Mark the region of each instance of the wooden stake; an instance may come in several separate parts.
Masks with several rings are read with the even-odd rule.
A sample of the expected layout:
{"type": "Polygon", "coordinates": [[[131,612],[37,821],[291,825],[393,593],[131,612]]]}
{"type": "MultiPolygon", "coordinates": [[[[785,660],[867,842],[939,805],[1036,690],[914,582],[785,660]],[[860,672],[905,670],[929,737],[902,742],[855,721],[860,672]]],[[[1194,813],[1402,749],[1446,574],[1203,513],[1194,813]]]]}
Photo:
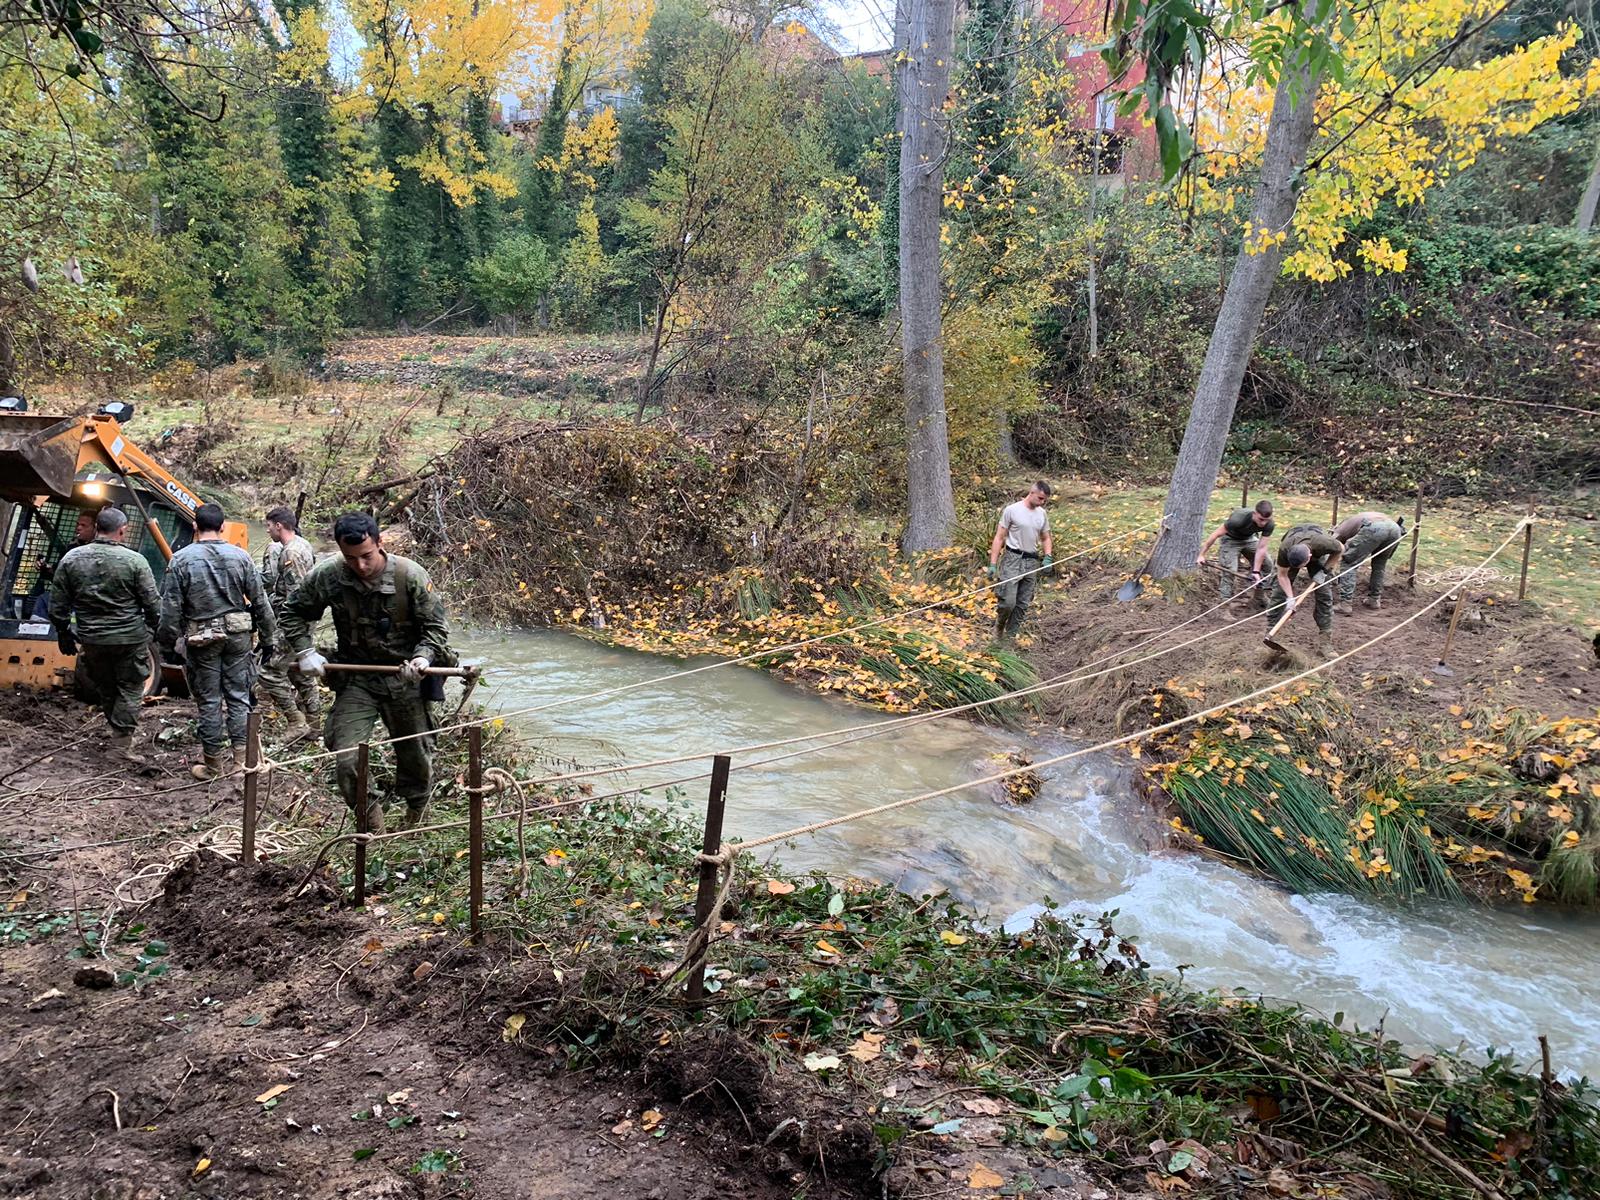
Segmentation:
{"type": "Polygon", "coordinates": [[[1518,597],[1519,602],[1526,598],[1528,574],[1533,534],[1533,527],[1532,518],[1534,510],[1531,504],[1528,513],[1529,521],[1524,530],[1524,544],[1521,564],[1518,597]]]}
{"type": "MultiPolygon", "coordinates": [[[[714,758],[701,852],[707,856],[716,854],[721,847],[730,761],[729,756],[719,755],[714,758]]],[[[703,861],[700,866],[696,904],[695,927],[703,926],[712,916],[711,910],[718,890],[718,865],[703,861]]],[[[689,964],[685,995],[691,1004],[703,1002],[706,953],[703,949],[696,961],[689,964]]]]}
{"type": "Polygon", "coordinates": [[[1335,489],[1332,499],[1332,507],[1331,524],[1336,526],[1339,521],[1340,497],[1339,492],[1335,489]]]}
{"type": "Polygon", "coordinates": [[[1248,479],[1242,484],[1240,506],[1248,508],[1249,484],[1248,479]]]}
{"type": "MultiPolygon", "coordinates": [[[[370,745],[364,741],[357,749],[355,797],[355,826],[358,836],[369,833],[368,822],[369,773],[370,745]]],[[[361,836],[355,842],[353,900],[356,907],[363,907],[366,901],[367,843],[361,836]]]]}
{"type": "Polygon", "coordinates": [[[259,711],[251,711],[247,719],[243,790],[243,811],[241,860],[248,868],[256,865],[255,847],[258,813],[261,715],[259,711]]]}
{"type": "Polygon", "coordinates": [[[471,943],[476,944],[480,941],[483,892],[483,791],[482,726],[475,724],[468,727],[469,881],[469,927],[471,943]]]}
{"type": "Polygon", "coordinates": [[[1423,495],[1422,486],[1419,482],[1417,489],[1412,536],[1412,543],[1410,553],[1408,587],[1414,589],[1416,581],[1416,569],[1420,528],[1423,512],[1423,495]]]}

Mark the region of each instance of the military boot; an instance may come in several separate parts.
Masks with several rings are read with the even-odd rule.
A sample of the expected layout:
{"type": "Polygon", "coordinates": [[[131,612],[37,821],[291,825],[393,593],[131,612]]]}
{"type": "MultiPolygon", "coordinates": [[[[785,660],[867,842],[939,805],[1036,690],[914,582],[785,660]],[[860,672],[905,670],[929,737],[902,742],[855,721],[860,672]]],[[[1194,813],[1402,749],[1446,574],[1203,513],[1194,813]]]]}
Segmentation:
{"type": "Polygon", "coordinates": [[[203,756],[203,762],[191,766],[191,773],[194,778],[204,781],[217,779],[231,774],[234,768],[234,758],[230,748],[217,754],[206,752],[203,756]]]}
{"type": "Polygon", "coordinates": [[[1326,659],[1334,657],[1336,653],[1333,643],[1331,632],[1327,631],[1319,631],[1316,642],[1316,652],[1326,659]]]}
{"type": "Polygon", "coordinates": [[[1354,607],[1351,602],[1345,601],[1335,605],[1334,611],[1341,616],[1354,616],[1354,607]]]}
{"type": "Polygon", "coordinates": [[[1366,607],[1373,610],[1379,610],[1382,606],[1381,598],[1374,596],[1369,596],[1364,602],[1366,607]]]}
{"type": "Polygon", "coordinates": [[[125,733],[114,733],[108,743],[113,755],[136,765],[145,765],[148,761],[144,756],[136,752],[133,747],[133,735],[125,733]]]}
{"type": "Polygon", "coordinates": [[[367,809],[367,833],[372,834],[383,834],[385,830],[384,812],[382,802],[375,798],[369,798],[367,809]]]}
{"type": "Polygon", "coordinates": [[[413,829],[422,824],[427,810],[427,800],[417,804],[408,801],[405,815],[399,827],[403,830],[413,829]]]}
{"type": "Polygon", "coordinates": [[[281,743],[285,748],[294,746],[312,736],[313,730],[306,718],[298,709],[289,714],[287,725],[281,738],[281,743]]]}

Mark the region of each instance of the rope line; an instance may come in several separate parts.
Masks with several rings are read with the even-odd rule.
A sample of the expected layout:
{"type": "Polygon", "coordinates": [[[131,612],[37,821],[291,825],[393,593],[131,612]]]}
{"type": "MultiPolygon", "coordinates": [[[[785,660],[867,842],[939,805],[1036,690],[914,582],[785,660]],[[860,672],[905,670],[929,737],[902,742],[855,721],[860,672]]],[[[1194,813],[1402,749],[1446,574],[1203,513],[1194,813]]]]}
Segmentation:
{"type": "MultiPolygon", "coordinates": [[[[518,790],[519,808],[483,814],[486,821],[497,821],[512,816],[519,817],[519,828],[528,815],[539,815],[703,780],[710,778],[712,771],[708,769],[666,780],[652,781],[595,795],[587,795],[551,802],[531,808],[526,807],[522,789],[538,783],[534,780],[518,780],[502,768],[492,768],[485,773],[486,785],[482,790],[484,794],[496,793],[511,785],[518,790]],[[486,782],[492,778],[497,786],[488,787],[486,782]]],[[[811,735],[717,753],[733,754],[754,749],[773,748],[799,741],[818,741],[826,738],[833,739],[822,745],[809,746],[745,763],[732,764],[731,771],[752,769],[810,754],[838,748],[878,736],[890,731],[886,726],[897,726],[934,719],[957,710],[939,710],[811,735]]],[[[1261,619],[1261,613],[1253,613],[1158,652],[1130,662],[1083,674],[1036,685],[1023,692],[1041,690],[1100,677],[1153,659],[1204,640],[1209,637],[1261,619]]],[[[425,833],[465,828],[470,821],[464,819],[406,830],[391,831],[384,834],[346,834],[329,840],[321,849],[316,865],[325,859],[327,852],[339,843],[365,840],[369,843],[401,839],[425,833]]],[[[968,782],[946,790],[951,792],[1003,779],[1106,747],[1093,747],[1057,758],[1041,761],[1015,770],[968,782]]],[[[1214,612],[1232,602],[1228,599],[1146,639],[1143,645],[1149,645],[1214,612]]],[[[1348,654],[1356,653],[1423,615],[1428,609],[1424,609],[1348,654]]],[[[1309,595],[1320,587],[1329,586],[1346,572],[1341,572],[1307,588],[1300,595],[1309,595]]],[[[708,754],[680,760],[667,760],[656,765],[666,765],[678,761],[693,761],[714,755],[708,754]]],[[[1138,648],[1139,643],[1107,656],[1118,657],[1138,648]]],[[[896,807],[922,799],[933,798],[932,794],[896,803],[890,807],[896,807]]],[[[1328,661],[1317,669],[1325,669],[1349,654],[1328,661]]],[[[749,848],[766,842],[739,843],[739,848],[749,848]]],[[[1154,729],[1132,735],[1128,740],[1161,730],[1154,729]]],[[[1433,603],[1440,603],[1449,598],[1448,594],[1433,603]]],[[[652,764],[635,764],[634,770],[652,764]]],[[[1490,558],[1504,549],[1503,544],[1490,558]]],[[[1482,571],[1481,566],[1470,571],[1482,571]]],[[[997,702],[985,701],[977,704],[997,702]]]]}
{"type": "MultiPolygon", "coordinates": [[[[367,743],[373,748],[464,729],[492,721],[530,715],[581,702],[590,702],[714,670],[743,664],[789,652],[867,629],[892,623],[983,594],[1046,569],[1043,565],[1003,580],[997,580],[972,590],[943,597],[936,601],[793,642],[759,649],[746,654],[644,680],[639,680],[600,691],[563,697],[537,705],[443,726],[425,733],[404,735],[367,743]]],[[[1053,561],[1052,568],[1088,555],[1162,524],[1161,518],[1132,527],[1115,536],[1053,561]]],[[[354,752],[349,750],[315,752],[278,762],[281,767],[296,766],[354,752]]]]}
{"type": "MultiPolygon", "coordinates": [[[[1026,767],[1009,770],[964,783],[807,824],[779,833],[736,844],[738,850],[745,851],[779,843],[797,837],[888,812],[971,788],[1120,746],[1193,723],[1282,689],[1328,669],[1397,633],[1452,597],[1452,592],[1446,592],[1391,627],[1350,650],[1282,680],[1192,714],[1033,763],[1026,767]]],[[[1461,582],[1463,587],[1502,552],[1530,521],[1525,517],[1500,544],[1461,582]]]]}
{"type": "MultiPolygon", "coordinates": [[[[521,780],[525,786],[538,786],[697,761],[721,754],[730,756],[772,749],[844,734],[872,730],[886,733],[942,717],[968,712],[1098,678],[1148,662],[1260,619],[1260,614],[1252,613],[1149,655],[1100,670],[1079,674],[1065,672],[1028,686],[982,700],[820,732],[731,748],[707,751],[608,767],[590,768],[521,780]]],[[[1139,642],[1110,652],[1087,666],[1110,662],[1156,643],[1230,605],[1236,597],[1231,597],[1139,642]]],[[[1304,598],[1324,586],[1332,589],[1342,578],[1359,570],[1359,562],[1296,593],[1296,608],[1304,598]]],[[[1386,550],[1403,540],[1404,534],[1382,548],[1386,550]]],[[[734,764],[732,770],[761,764],[734,764]]],[[[698,774],[683,781],[706,777],[698,774]]],[[[1241,594],[1248,595],[1254,586],[1241,594]]]]}

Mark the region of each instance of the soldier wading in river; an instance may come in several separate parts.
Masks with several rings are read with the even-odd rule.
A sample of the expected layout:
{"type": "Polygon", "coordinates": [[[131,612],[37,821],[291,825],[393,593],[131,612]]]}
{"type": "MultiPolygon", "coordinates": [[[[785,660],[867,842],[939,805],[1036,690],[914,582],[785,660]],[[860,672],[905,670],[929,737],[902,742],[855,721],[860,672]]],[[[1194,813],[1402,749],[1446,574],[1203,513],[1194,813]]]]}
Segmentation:
{"type": "MultiPolygon", "coordinates": [[[[326,719],[325,745],[336,753],[337,781],[345,802],[353,808],[357,794],[355,747],[368,739],[380,719],[394,741],[395,794],[406,802],[405,828],[419,823],[431,795],[433,741],[431,703],[443,698],[438,679],[423,674],[428,666],[453,666],[457,661],[448,646],[448,620],[425,569],[418,562],[384,551],[378,525],[368,514],[350,513],[337,519],[333,533],[341,557],[318,564],[285,602],[282,619],[283,636],[303,674],[326,678],[336,697],[326,719]],[[331,607],[336,633],[335,663],[396,666],[398,673],[373,674],[328,672],[329,660],[312,645],[311,628],[331,607]]],[[[370,832],[383,831],[382,801],[371,798],[366,813],[370,832]]]]}
{"type": "Polygon", "coordinates": [[[253,636],[259,635],[259,651],[263,661],[276,653],[277,623],[254,564],[246,550],[221,540],[225,514],[218,504],[201,504],[195,511],[196,541],[174,553],[163,582],[159,638],[165,650],[175,655],[181,641],[190,691],[197,704],[199,733],[205,759],[190,769],[198,780],[230,774],[243,756],[254,681],[253,636]]]}

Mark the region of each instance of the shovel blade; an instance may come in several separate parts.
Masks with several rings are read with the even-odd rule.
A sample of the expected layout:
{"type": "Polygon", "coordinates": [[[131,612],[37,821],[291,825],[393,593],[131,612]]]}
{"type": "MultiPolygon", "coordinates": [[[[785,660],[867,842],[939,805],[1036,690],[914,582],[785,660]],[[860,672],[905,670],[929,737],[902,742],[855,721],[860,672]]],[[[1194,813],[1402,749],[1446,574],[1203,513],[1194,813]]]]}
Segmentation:
{"type": "Polygon", "coordinates": [[[1139,597],[1144,592],[1144,585],[1137,579],[1129,579],[1119,589],[1116,594],[1116,599],[1121,602],[1129,602],[1139,597]]]}
{"type": "Polygon", "coordinates": [[[1266,646],[1279,653],[1288,653],[1288,648],[1270,636],[1263,639],[1266,646]]]}

